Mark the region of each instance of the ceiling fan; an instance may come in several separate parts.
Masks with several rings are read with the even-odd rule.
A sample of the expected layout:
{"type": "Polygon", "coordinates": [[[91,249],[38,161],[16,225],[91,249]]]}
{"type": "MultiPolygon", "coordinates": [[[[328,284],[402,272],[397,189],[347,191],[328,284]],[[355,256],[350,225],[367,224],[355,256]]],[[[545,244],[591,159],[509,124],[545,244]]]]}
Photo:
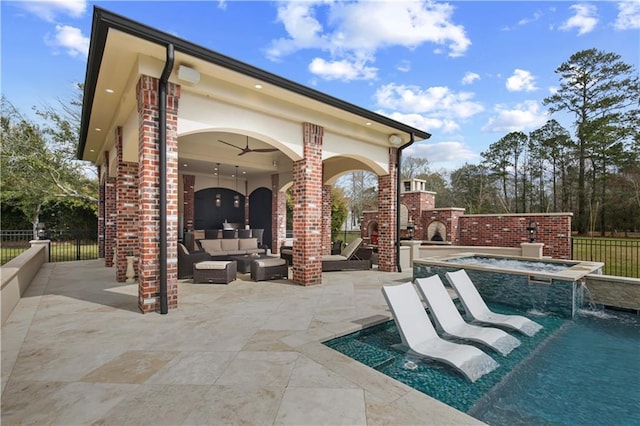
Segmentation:
{"type": "Polygon", "coordinates": [[[259,153],[274,152],[279,150],[276,148],[271,148],[253,149],[249,148],[249,138],[247,135],[247,140],[246,147],[242,148],[233,144],[226,142],[222,140],[217,140],[222,143],[233,147],[241,150],[241,151],[238,155],[242,155],[253,152],[261,152],[259,153]]]}

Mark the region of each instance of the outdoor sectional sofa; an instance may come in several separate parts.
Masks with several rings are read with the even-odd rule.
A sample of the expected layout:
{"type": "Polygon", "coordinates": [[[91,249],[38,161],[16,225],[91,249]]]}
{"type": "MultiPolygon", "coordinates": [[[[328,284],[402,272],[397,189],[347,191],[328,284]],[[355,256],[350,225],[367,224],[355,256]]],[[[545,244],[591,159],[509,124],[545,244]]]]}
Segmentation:
{"type": "Polygon", "coordinates": [[[258,243],[256,238],[230,238],[228,239],[209,239],[197,240],[196,242],[202,250],[215,259],[226,259],[228,256],[254,254],[266,254],[266,249],[258,247],[258,243]]]}
{"type": "MultiPolygon", "coordinates": [[[[357,238],[341,250],[340,254],[326,255],[322,256],[322,272],[349,270],[367,270],[372,268],[372,249],[360,247],[363,242],[362,238],[357,238]]],[[[293,248],[289,246],[282,246],[280,249],[281,257],[287,260],[289,265],[293,265],[293,248]]]]}

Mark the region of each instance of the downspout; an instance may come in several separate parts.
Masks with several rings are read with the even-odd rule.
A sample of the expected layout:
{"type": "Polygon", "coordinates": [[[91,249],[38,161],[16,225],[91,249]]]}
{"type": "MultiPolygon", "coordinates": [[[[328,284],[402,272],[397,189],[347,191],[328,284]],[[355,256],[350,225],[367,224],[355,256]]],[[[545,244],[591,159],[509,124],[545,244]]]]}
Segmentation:
{"type": "Polygon", "coordinates": [[[410,133],[410,141],[406,144],[398,148],[397,155],[397,172],[396,205],[396,263],[398,272],[402,272],[400,262],[400,207],[401,179],[401,161],[402,151],[406,148],[410,147],[415,141],[414,133],[410,133]]]}
{"type": "Polygon", "coordinates": [[[167,273],[167,173],[166,130],[167,124],[166,117],[167,83],[173,67],[174,61],[174,48],[173,44],[168,44],[166,52],[166,62],[159,81],[159,172],[160,176],[159,189],[159,230],[160,234],[159,247],[160,289],[160,314],[168,314],[167,273]]]}

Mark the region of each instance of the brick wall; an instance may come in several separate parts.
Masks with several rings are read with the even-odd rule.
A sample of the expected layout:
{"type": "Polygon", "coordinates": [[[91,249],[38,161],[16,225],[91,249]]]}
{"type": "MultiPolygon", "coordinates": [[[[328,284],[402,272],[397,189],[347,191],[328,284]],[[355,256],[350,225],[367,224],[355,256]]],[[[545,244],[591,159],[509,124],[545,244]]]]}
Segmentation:
{"type": "Polygon", "coordinates": [[[126,278],[127,261],[126,256],[133,256],[138,257],[139,250],[138,243],[138,163],[126,162],[123,159],[122,132],[122,127],[117,127],[116,132],[117,166],[116,189],[116,201],[114,209],[116,232],[115,238],[117,259],[116,260],[116,280],[119,282],[124,282],[126,278]]]}
{"type": "Polygon", "coordinates": [[[332,185],[323,185],[322,190],[322,254],[331,254],[331,244],[332,240],[331,229],[331,215],[332,211],[331,206],[331,193],[332,185]]]}
{"type": "Polygon", "coordinates": [[[455,245],[460,245],[459,240],[459,219],[464,213],[464,209],[454,208],[444,208],[440,209],[425,210],[422,214],[421,221],[423,231],[420,235],[420,238],[416,237],[415,239],[428,240],[428,228],[432,223],[437,221],[443,223],[446,228],[446,234],[442,236],[444,240],[455,245]]]}
{"type": "Polygon", "coordinates": [[[381,271],[387,271],[391,272],[396,270],[396,225],[396,193],[397,165],[397,148],[389,148],[389,174],[378,177],[378,231],[379,235],[378,244],[378,269],[381,271]]]}
{"type": "MultiPolygon", "coordinates": [[[[159,140],[158,115],[159,83],[157,79],[144,75],[139,78],[136,89],[139,120],[138,141],[138,150],[140,186],[139,200],[139,236],[138,299],[138,306],[143,313],[157,311],[160,306],[160,297],[159,220],[159,184],[160,180],[159,165],[159,147],[163,144],[159,140]]],[[[177,263],[178,207],[177,123],[178,101],[180,94],[180,86],[168,82],[167,87],[166,116],[166,151],[167,205],[166,211],[167,223],[167,256],[166,260],[167,274],[167,299],[169,309],[177,307],[177,263]]]]}
{"type": "Polygon", "coordinates": [[[286,236],[286,193],[279,190],[279,174],[275,174],[271,176],[272,186],[272,210],[274,213],[272,216],[272,252],[276,255],[279,251],[279,247],[284,243],[286,236]]]}
{"type": "Polygon", "coordinates": [[[117,233],[117,211],[116,206],[117,190],[117,177],[106,177],[104,186],[105,200],[105,243],[104,241],[105,249],[105,267],[113,267],[113,251],[116,246],[115,242],[117,233]]]}
{"type": "MultiPolygon", "coordinates": [[[[435,208],[435,193],[433,192],[415,191],[417,192],[405,192],[401,194],[401,204],[403,204],[407,207],[409,216],[408,219],[412,219],[414,223],[414,239],[421,239],[417,236],[422,236],[425,229],[420,219],[422,212],[426,210],[430,210],[435,208]]],[[[406,232],[401,229],[402,237],[406,236],[406,232]]]]}
{"type": "Polygon", "coordinates": [[[303,159],[293,163],[294,198],[293,221],[293,234],[295,235],[293,255],[293,282],[303,285],[321,284],[322,280],[321,258],[322,236],[322,156],[323,128],[310,123],[303,123],[303,159]]]}
{"type": "Polygon", "coordinates": [[[519,247],[522,242],[529,242],[529,234],[527,228],[532,220],[538,223],[538,229],[535,241],[544,244],[543,255],[559,259],[571,259],[571,229],[572,213],[552,213],[550,214],[518,214],[496,215],[460,215],[460,239],[457,245],[480,246],[519,247]]]}
{"type": "Polygon", "coordinates": [[[98,200],[98,215],[97,230],[98,252],[98,258],[105,258],[105,240],[104,242],[105,234],[105,179],[102,173],[104,169],[100,166],[98,166],[99,185],[98,200]]]}

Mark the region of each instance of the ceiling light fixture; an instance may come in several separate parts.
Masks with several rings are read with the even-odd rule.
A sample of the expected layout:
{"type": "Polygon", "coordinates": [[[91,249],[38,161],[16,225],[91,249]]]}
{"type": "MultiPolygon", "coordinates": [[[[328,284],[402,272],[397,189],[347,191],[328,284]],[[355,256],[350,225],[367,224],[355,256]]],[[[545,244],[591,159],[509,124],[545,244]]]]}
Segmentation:
{"type": "Polygon", "coordinates": [[[236,180],[236,195],[234,195],[234,199],[233,204],[234,208],[239,208],[240,206],[240,201],[238,193],[237,195],[238,189],[238,167],[236,164],[235,182],[236,180]]]}
{"type": "MultiPolygon", "coordinates": [[[[215,173],[217,176],[217,190],[220,191],[220,163],[217,163],[217,167],[215,168],[216,172],[215,173]]],[[[215,203],[216,207],[221,207],[222,201],[220,192],[217,192],[215,196],[215,203]]]]}

